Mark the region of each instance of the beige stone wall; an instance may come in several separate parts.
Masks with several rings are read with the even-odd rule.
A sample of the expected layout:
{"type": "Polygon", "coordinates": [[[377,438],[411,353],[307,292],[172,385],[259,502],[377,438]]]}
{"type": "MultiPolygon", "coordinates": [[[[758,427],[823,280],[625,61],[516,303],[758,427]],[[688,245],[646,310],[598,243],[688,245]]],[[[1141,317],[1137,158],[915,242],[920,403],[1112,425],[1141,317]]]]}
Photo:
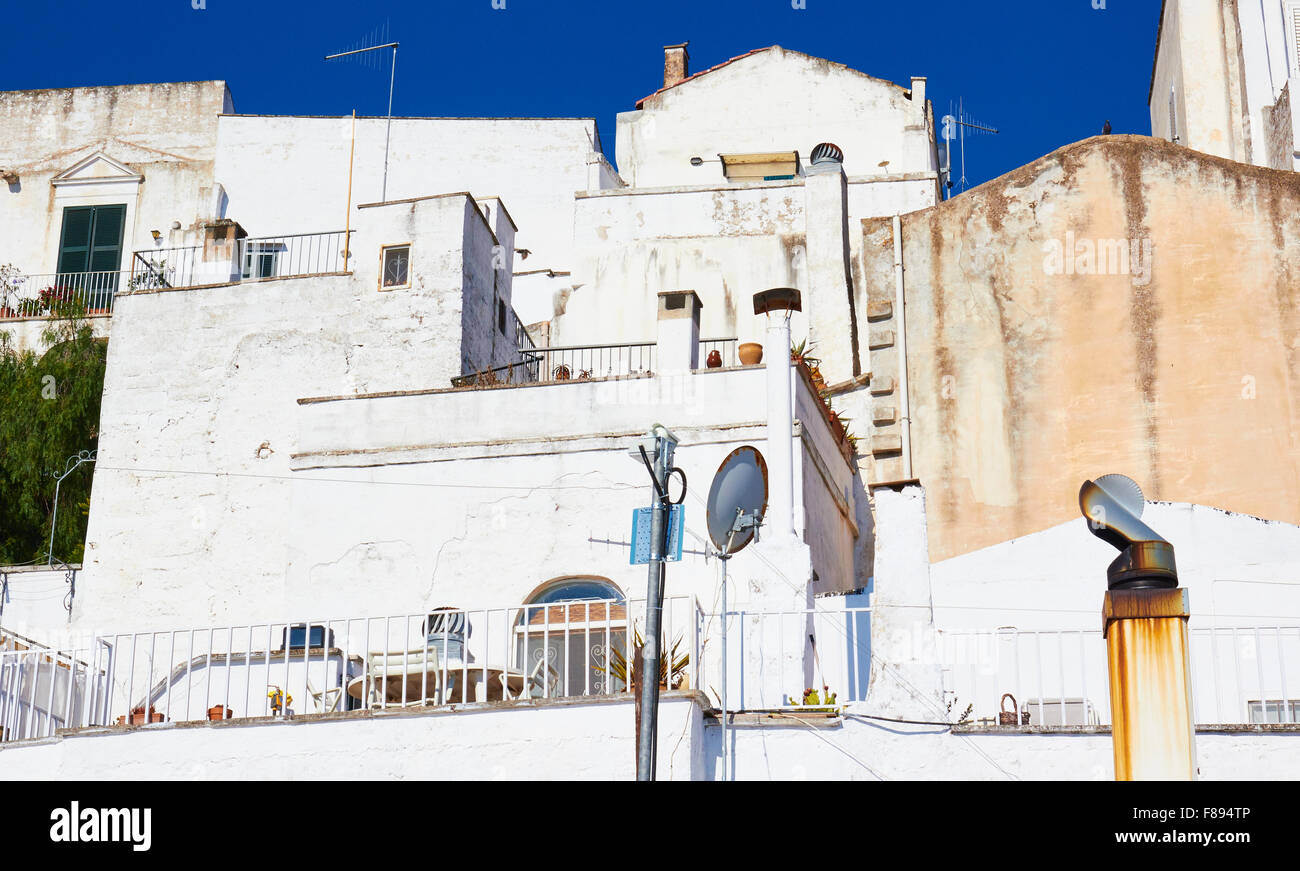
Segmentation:
{"type": "MultiPolygon", "coordinates": [[[[1143,136],[1110,136],[1078,142],[941,205],[902,217],[914,472],[928,489],[931,558],[939,561],[1077,517],[1077,491],[1083,479],[1109,472],[1129,474],[1141,484],[1148,499],[1194,502],[1291,523],[1300,523],[1300,175],[1239,164],[1143,136]],[[1111,241],[1137,245],[1138,257],[1123,275],[1111,241]],[[1089,245],[1108,251],[1103,275],[1081,258],[1089,245]],[[1067,275],[1061,250],[1068,240],[1077,247],[1067,275]]],[[[871,300],[893,298],[892,228],[887,220],[866,220],[862,268],[871,300]]],[[[900,457],[877,459],[878,480],[900,476],[900,457]]]]}

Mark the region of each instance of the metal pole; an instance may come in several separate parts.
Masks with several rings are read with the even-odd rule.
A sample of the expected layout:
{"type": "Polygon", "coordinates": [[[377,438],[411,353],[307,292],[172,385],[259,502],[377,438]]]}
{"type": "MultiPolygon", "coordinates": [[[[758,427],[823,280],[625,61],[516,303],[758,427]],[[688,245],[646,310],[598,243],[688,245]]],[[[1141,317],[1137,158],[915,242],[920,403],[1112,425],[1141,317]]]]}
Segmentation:
{"type": "Polygon", "coordinates": [[[646,630],[637,690],[640,703],[640,729],[637,762],[637,781],[651,781],[655,779],[657,735],[657,707],[659,696],[660,649],[659,644],[664,588],[664,562],[667,534],[667,482],[668,440],[661,436],[656,438],[655,457],[653,471],[656,492],[653,504],[651,531],[651,556],[648,568],[646,630]]]}
{"type": "Polygon", "coordinates": [[[350,221],[351,199],[355,150],[355,127],[356,113],[354,108],[352,113],[348,187],[345,220],[344,271],[350,271],[350,221]]]}
{"type": "Polygon", "coordinates": [[[398,44],[394,42],[390,79],[390,91],[389,98],[385,148],[384,171],[381,198],[381,202],[386,202],[386,189],[389,155],[389,144],[391,131],[392,109],[393,89],[395,81],[395,67],[398,44]]]}
{"type": "Polygon", "coordinates": [[[68,463],[65,467],[65,471],[62,476],[57,476],[53,507],[49,549],[47,553],[47,566],[52,566],[52,559],[54,538],[57,527],[57,516],[58,498],[62,480],[78,468],[83,462],[95,462],[97,451],[81,451],[78,455],[69,458],[68,463]]]}
{"type": "Polygon", "coordinates": [[[728,763],[727,724],[728,714],[727,709],[728,705],[727,636],[727,571],[730,553],[719,555],[722,566],[721,600],[722,606],[721,642],[722,646],[721,656],[722,684],[721,694],[722,764],[722,782],[729,782],[728,763]]]}

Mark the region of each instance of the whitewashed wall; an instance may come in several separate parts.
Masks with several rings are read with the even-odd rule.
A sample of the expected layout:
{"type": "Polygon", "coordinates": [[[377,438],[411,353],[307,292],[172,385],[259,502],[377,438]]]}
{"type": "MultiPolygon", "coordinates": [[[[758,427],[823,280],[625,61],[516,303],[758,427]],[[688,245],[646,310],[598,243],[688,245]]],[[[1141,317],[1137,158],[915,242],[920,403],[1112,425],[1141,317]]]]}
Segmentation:
{"type": "MultiPolygon", "coordinates": [[[[393,118],[388,160],[387,200],[468,191],[477,198],[502,197],[520,228],[518,244],[534,253],[528,264],[568,269],[574,192],[588,189],[588,160],[600,147],[594,119],[500,118],[393,118]]],[[[346,218],[352,117],[227,116],[219,118],[215,174],[229,195],[228,214],[256,235],[343,229],[346,218]]],[[[356,150],[352,173],[352,204],[382,200],[386,118],[356,119],[356,150]]]]}
{"type": "Polygon", "coordinates": [[[102,202],[128,205],[122,268],[129,269],[131,250],[155,246],[149,230],[158,229],[169,244],[181,244],[212,211],[217,115],[233,109],[230,93],[223,81],[0,92],[0,166],[18,172],[19,182],[0,190],[0,264],[11,263],[30,274],[55,273],[64,207],[102,202]],[[58,189],[57,196],[50,179],[99,151],[145,177],[141,184],[74,186],[58,189]],[[174,220],[182,224],[180,231],[170,229],[174,220]]]}
{"type": "MultiPolygon", "coordinates": [[[[9,779],[150,780],[633,780],[636,756],[633,703],[629,700],[557,704],[518,708],[494,706],[473,710],[320,720],[149,727],[112,734],[76,736],[26,745],[0,745],[0,763],[9,779]]],[[[704,766],[701,711],[690,694],[666,695],[661,699],[657,773],[662,780],[703,779],[704,766]]]]}
{"type": "Polygon", "coordinates": [[[888,159],[890,172],[922,172],[936,169],[932,119],[922,91],[914,101],[912,90],[823,59],[775,46],[749,54],[643,101],[642,108],[618,115],[616,154],[620,175],[633,187],[725,183],[718,154],[798,151],[805,164],[811,149],[823,140],[837,144],[845,152],[846,171],[853,175],[877,174],[880,162],[888,159]],[[707,161],[697,168],[689,163],[694,155],[707,161]]]}
{"type": "Polygon", "coordinates": [[[354,275],[248,283],[204,289],[137,293],[119,299],[108,363],[97,468],[88,533],[84,594],[78,599],[77,626],[115,631],[138,623],[200,625],[216,615],[239,610],[244,585],[280,589],[291,522],[285,485],[298,439],[296,399],[304,395],[339,395],[379,389],[411,389],[443,384],[462,371],[462,299],[465,288],[491,288],[493,238],[472,199],[458,195],[361,210],[354,246],[358,261],[354,275]],[[379,245],[411,240],[413,288],[379,291],[379,245]]]}

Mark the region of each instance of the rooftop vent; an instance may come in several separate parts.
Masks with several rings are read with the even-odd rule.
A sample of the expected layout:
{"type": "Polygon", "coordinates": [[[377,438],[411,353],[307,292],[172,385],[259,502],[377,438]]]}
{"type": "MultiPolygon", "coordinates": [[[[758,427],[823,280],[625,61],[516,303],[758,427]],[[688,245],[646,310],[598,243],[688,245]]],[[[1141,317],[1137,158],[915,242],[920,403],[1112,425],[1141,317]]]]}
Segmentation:
{"type": "Polygon", "coordinates": [[[839,147],[831,143],[825,142],[817,145],[812,149],[810,156],[810,163],[814,165],[825,163],[843,163],[843,152],[839,147]]]}
{"type": "Polygon", "coordinates": [[[686,43],[664,47],[664,88],[671,87],[677,84],[689,76],[689,55],[686,43]]]}

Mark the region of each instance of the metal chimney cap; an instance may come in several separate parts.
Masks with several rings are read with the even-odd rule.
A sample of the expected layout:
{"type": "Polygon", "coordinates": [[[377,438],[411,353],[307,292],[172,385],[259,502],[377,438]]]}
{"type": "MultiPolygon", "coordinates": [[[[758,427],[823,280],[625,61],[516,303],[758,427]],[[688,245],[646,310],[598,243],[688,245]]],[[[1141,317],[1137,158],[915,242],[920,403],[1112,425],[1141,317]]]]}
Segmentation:
{"type": "Polygon", "coordinates": [[[801,295],[798,289],[785,287],[787,288],[775,288],[756,293],[753,298],[754,311],[755,315],[784,310],[793,311],[801,311],[801,295]]]}
{"type": "Polygon", "coordinates": [[[814,165],[822,163],[842,163],[844,155],[842,151],[837,145],[828,142],[824,142],[815,146],[810,153],[810,163],[814,165]]]}

